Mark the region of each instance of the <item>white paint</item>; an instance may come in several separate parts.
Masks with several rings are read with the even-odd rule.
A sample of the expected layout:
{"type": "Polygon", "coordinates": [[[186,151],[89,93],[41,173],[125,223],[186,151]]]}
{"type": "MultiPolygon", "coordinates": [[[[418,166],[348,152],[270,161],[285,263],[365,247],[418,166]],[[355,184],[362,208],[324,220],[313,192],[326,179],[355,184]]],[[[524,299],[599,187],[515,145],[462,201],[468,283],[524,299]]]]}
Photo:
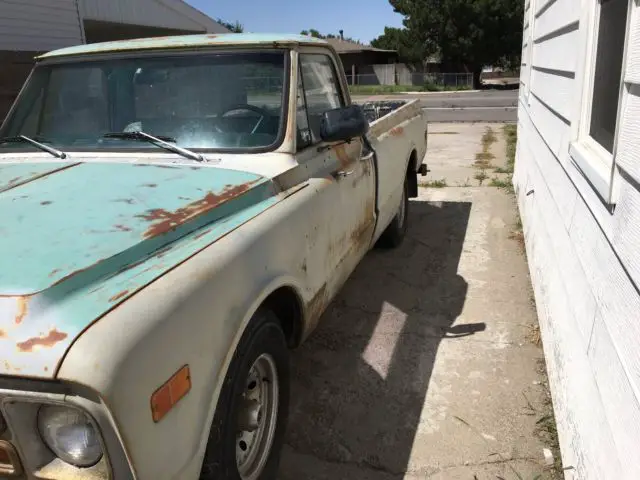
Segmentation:
{"type": "MultiPolygon", "coordinates": [[[[640,196],[637,181],[629,182],[620,176],[618,208],[612,214],[574,164],[568,146],[575,141],[584,121],[579,103],[585,74],[590,62],[577,61],[589,48],[592,24],[588,14],[581,16],[580,3],[569,0],[555,0],[545,9],[538,8],[532,34],[538,41],[534,46],[530,100],[519,104],[519,135],[514,183],[524,228],[526,248],[537,305],[564,466],[574,468],[566,471],[566,478],[609,480],[640,478],[640,461],[635,454],[640,445],[640,304],[637,286],[640,279],[640,196]],[[580,16],[580,28],[563,33],[562,28],[575,23],[580,16]]],[[[640,179],[639,133],[640,129],[640,91],[631,86],[628,90],[619,127],[618,160],[632,179],[640,179]]],[[[632,16],[626,76],[629,81],[636,83],[640,77],[640,23],[635,5],[632,16]]]]}

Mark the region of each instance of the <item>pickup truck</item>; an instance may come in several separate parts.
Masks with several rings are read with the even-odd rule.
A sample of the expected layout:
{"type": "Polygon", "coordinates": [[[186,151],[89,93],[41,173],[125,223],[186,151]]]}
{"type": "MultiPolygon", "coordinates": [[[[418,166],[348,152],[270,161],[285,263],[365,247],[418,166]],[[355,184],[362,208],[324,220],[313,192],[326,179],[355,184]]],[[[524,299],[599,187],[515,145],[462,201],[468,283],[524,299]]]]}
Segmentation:
{"type": "Polygon", "coordinates": [[[339,57],[327,42],[304,36],[238,34],[202,35],[120,41],[70,47],[41,55],[0,130],[0,477],[51,479],[274,479],[284,438],[289,398],[289,352],[311,334],[324,310],[372,245],[398,247],[407,231],[409,198],[417,196],[417,174],[426,174],[426,119],[418,102],[352,103],[339,57]]]}

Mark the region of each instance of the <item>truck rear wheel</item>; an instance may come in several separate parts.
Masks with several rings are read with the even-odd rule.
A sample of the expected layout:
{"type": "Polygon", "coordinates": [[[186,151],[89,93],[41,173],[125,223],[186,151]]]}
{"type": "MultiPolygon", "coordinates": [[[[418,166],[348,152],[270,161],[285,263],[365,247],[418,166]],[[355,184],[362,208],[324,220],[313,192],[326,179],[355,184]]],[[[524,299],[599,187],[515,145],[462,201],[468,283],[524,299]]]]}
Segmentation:
{"type": "Polygon", "coordinates": [[[402,197],[396,214],[389,225],[382,234],[378,242],[378,246],[385,248],[394,248],[399,247],[406,235],[408,224],[408,213],[409,209],[408,190],[409,192],[408,178],[405,178],[402,197]]]}
{"type": "Polygon", "coordinates": [[[200,476],[200,480],[275,480],[285,432],[289,400],[289,354],[285,338],[278,319],[270,310],[259,310],[250,323],[235,352],[221,392],[211,429],[200,476]]]}

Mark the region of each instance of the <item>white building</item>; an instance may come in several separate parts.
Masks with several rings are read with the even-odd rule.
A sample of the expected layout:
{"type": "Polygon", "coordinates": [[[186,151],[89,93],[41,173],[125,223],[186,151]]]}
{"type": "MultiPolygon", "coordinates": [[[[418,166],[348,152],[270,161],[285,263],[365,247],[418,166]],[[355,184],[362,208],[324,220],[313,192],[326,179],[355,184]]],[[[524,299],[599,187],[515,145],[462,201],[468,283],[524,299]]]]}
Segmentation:
{"type": "Polygon", "coordinates": [[[638,0],[526,0],[518,123],[519,134],[514,182],[524,227],[527,253],[534,287],[564,463],[567,478],[607,480],[640,479],[640,207],[640,8],[638,0]]]}
{"type": "Polygon", "coordinates": [[[58,48],[78,44],[130,38],[193,33],[224,33],[228,30],[204,14],[181,0],[0,0],[0,123],[31,68],[33,57],[40,53],[58,48]]]}

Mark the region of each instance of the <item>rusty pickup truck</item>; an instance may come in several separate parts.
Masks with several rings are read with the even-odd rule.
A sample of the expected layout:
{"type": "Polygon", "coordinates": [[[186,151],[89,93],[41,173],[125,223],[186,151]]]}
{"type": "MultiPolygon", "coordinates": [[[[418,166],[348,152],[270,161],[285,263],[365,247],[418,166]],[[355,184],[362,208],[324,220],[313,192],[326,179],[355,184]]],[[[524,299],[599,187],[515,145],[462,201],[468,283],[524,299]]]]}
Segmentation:
{"type": "Polygon", "coordinates": [[[152,38],[70,47],[41,55],[0,130],[0,476],[33,479],[169,479],[266,480],[275,478],[286,422],[289,398],[289,350],[301,344],[313,330],[324,310],[371,247],[398,247],[407,233],[409,198],[417,195],[417,174],[426,174],[426,119],[418,102],[382,102],[353,105],[339,56],[326,42],[305,36],[228,34],[152,38]]]}

